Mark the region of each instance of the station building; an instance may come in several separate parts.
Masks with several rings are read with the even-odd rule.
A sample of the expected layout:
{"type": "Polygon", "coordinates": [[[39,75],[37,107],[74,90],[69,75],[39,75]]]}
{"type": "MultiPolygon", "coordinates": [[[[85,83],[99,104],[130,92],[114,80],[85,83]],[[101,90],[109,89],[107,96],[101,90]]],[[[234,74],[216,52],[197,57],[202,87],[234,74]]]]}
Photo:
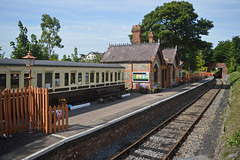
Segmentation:
{"type": "Polygon", "coordinates": [[[149,89],[155,86],[159,86],[163,88],[170,87],[179,82],[182,78],[182,66],[180,65],[180,61],[177,52],[177,48],[170,48],[162,50],[160,44],[153,42],[153,34],[152,32],[148,35],[149,39],[149,43],[141,43],[141,30],[140,25],[135,25],[132,29],[133,35],[133,39],[132,44],[115,45],[110,45],[108,49],[105,53],[102,58],[102,62],[104,63],[119,64],[125,67],[125,87],[134,89],[140,85],[147,85],[149,89]]]}

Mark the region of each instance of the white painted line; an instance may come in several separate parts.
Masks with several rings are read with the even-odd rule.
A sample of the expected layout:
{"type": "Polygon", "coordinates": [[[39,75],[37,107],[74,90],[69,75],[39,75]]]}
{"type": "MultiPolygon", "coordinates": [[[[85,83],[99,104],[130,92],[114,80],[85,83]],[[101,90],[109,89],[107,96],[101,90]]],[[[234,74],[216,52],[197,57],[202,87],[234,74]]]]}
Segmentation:
{"type": "Polygon", "coordinates": [[[60,135],[55,134],[51,134],[51,136],[54,136],[59,138],[66,139],[67,137],[60,135]]]}
{"type": "Polygon", "coordinates": [[[122,95],[122,98],[129,96],[130,96],[130,93],[122,95]]]}
{"type": "Polygon", "coordinates": [[[84,103],[86,104],[77,105],[70,107],[70,111],[71,110],[82,108],[89,106],[90,106],[90,103],[84,103]]]}

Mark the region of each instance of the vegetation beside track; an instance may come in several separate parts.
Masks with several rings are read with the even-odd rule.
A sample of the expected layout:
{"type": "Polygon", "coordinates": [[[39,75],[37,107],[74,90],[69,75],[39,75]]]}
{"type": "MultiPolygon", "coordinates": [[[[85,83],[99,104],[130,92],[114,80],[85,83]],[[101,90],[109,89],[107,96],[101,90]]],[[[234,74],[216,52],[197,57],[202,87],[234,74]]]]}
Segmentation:
{"type": "Polygon", "coordinates": [[[238,72],[233,72],[230,76],[229,81],[230,79],[231,88],[230,103],[228,109],[227,107],[227,111],[226,118],[224,126],[225,130],[223,138],[225,138],[223,140],[225,145],[224,147],[224,151],[222,152],[223,156],[223,159],[232,159],[237,158],[235,159],[240,159],[239,155],[240,153],[240,106],[240,72],[236,71],[238,72]],[[238,156],[237,154],[238,152],[238,156]]]}

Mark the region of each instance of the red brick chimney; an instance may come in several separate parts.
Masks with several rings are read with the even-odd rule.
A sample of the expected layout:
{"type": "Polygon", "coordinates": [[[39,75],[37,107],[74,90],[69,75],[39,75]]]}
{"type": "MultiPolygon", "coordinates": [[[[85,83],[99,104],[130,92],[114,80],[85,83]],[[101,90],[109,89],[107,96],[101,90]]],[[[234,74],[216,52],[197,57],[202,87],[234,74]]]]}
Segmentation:
{"type": "Polygon", "coordinates": [[[149,36],[148,34],[149,42],[149,43],[153,43],[153,37],[154,37],[152,32],[150,32],[149,36]]]}
{"type": "Polygon", "coordinates": [[[132,29],[133,36],[132,43],[135,44],[140,44],[141,42],[141,30],[140,25],[135,25],[132,29]]]}

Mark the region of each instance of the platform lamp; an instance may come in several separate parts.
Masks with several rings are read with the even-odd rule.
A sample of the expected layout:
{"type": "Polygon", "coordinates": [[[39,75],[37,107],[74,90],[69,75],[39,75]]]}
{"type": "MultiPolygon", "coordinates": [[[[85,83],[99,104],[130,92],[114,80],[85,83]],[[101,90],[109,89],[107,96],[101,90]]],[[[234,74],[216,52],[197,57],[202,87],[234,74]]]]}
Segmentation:
{"type": "Polygon", "coordinates": [[[29,121],[30,121],[29,124],[29,133],[32,134],[33,134],[33,108],[32,98],[31,85],[31,79],[33,79],[33,77],[31,77],[31,66],[33,66],[37,57],[32,56],[32,54],[29,50],[29,54],[28,52],[27,56],[23,57],[25,63],[28,68],[29,66],[29,77],[25,79],[28,79],[29,81],[29,102],[28,100],[29,104],[29,114],[30,112],[29,121]]]}

